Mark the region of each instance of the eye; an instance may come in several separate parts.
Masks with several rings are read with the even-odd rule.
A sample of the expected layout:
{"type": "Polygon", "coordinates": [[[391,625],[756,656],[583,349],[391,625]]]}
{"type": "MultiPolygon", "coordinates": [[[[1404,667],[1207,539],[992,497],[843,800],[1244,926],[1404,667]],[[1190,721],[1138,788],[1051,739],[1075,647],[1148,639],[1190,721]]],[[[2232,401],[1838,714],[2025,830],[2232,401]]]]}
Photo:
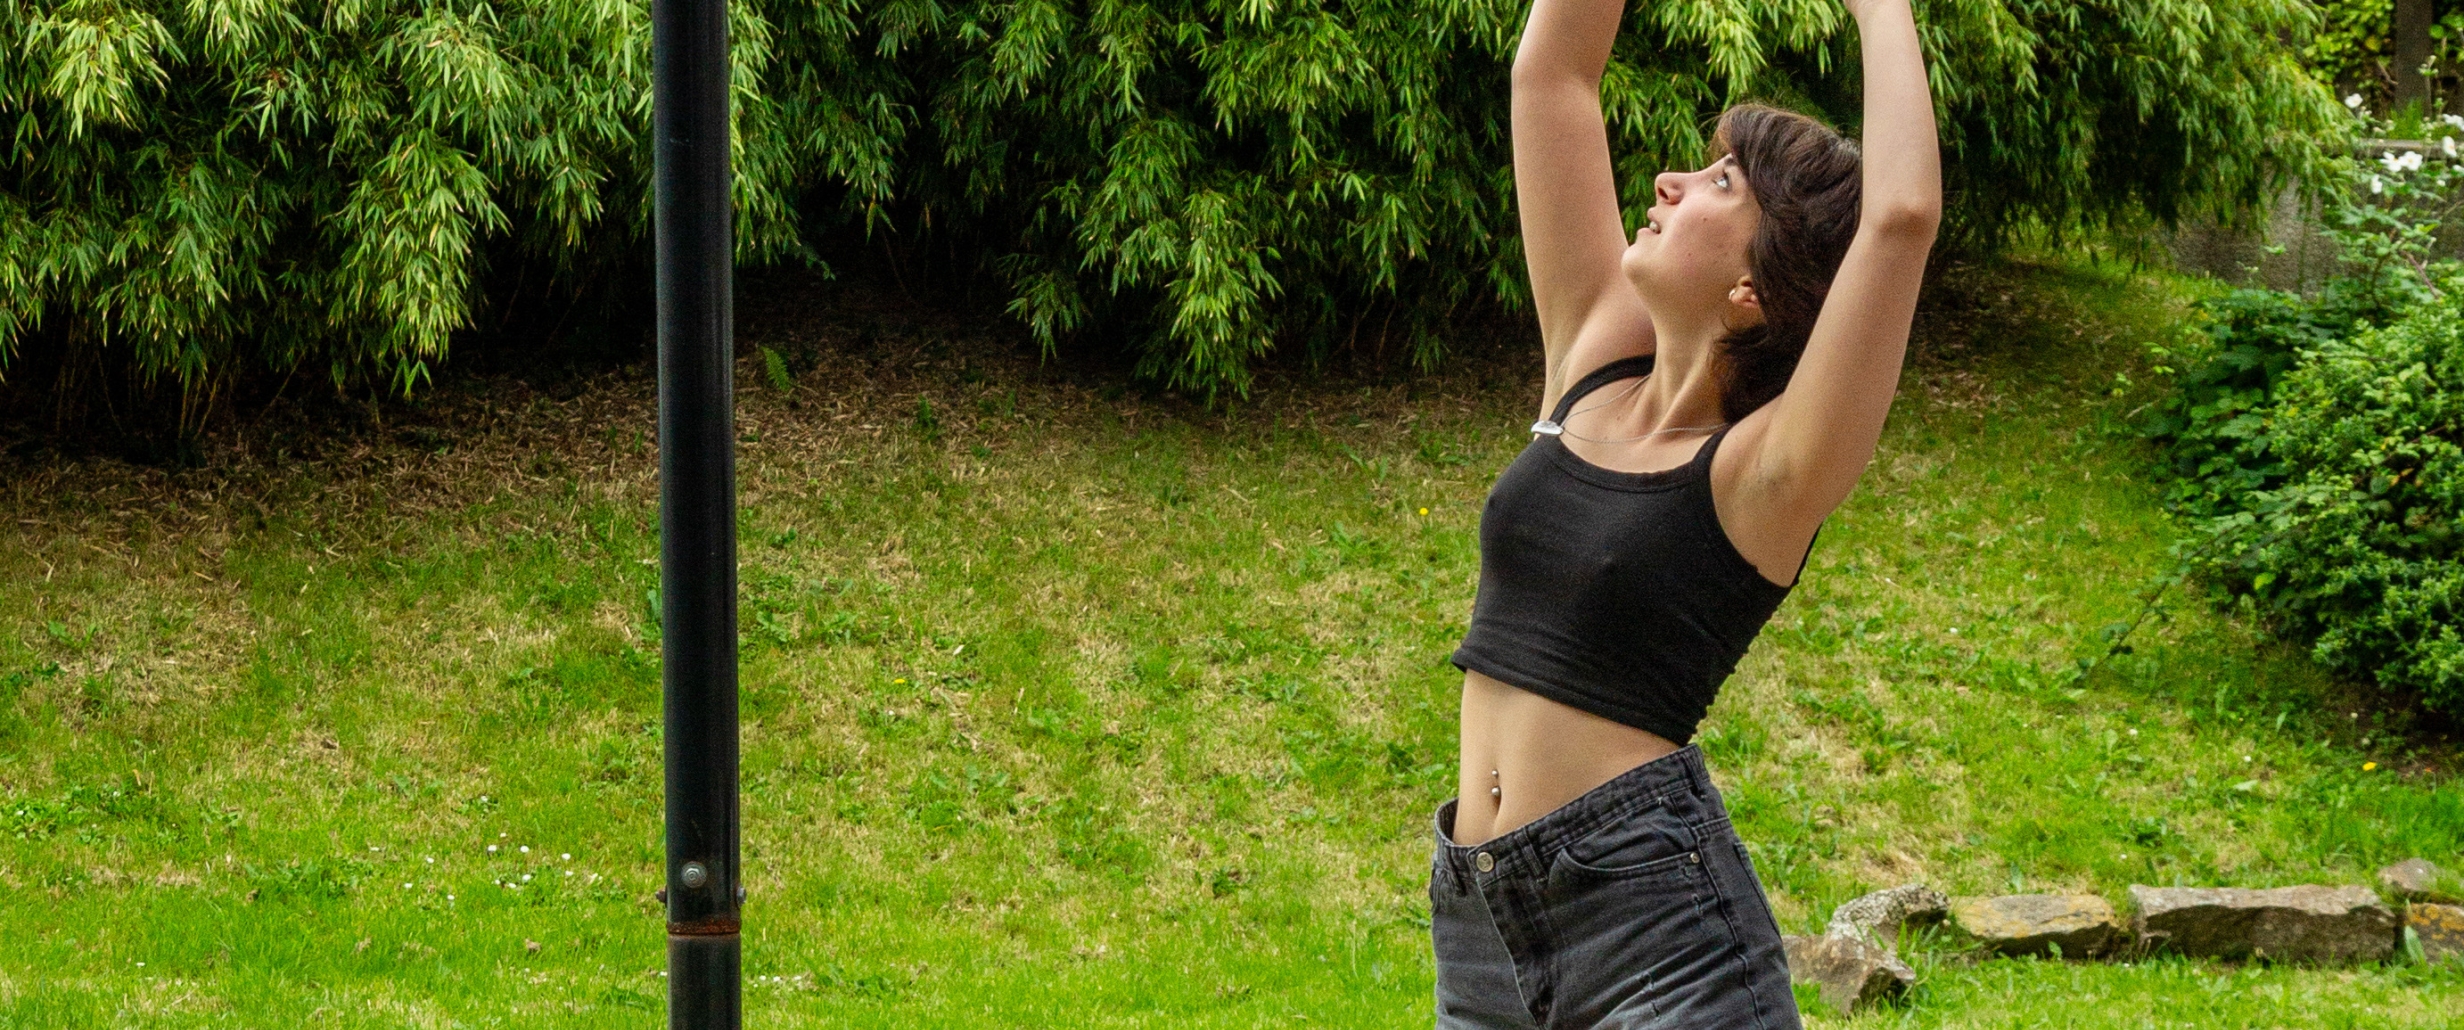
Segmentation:
{"type": "Polygon", "coordinates": [[[1715,181],[1718,186],[1723,189],[1730,189],[1730,175],[1726,172],[1722,172],[1715,181]]]}

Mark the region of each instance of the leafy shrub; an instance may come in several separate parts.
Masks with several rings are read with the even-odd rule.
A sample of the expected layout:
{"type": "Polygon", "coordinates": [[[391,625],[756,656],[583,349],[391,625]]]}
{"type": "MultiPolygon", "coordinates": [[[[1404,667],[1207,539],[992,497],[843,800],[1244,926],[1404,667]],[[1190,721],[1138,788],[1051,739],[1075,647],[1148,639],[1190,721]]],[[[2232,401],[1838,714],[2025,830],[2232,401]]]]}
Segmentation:
{"type": "Polygon", "coordinates": [[[2464,454],[2464,268],[2435,258],[2434,233],[2454,212],[2464,180],[2456,149],[2444,143],[2424,154],[2342,162],[2344,188],[2329,197],[2325,229],[2338,245],[2343,270],[2314,298],[2267,290],[2237,290],[2206,303],[2204,333],[2148,430],[2168,450],[2176,504],[2202,521],[2184,547],[2190,568],[2230,595],[2247,599],[2280,634],[2306,644],[2330,668],[2420,694],[2433,706],[2464,713],[2464,454]]]}
{"type": "MultiPolygon", "coordinates": [[[[1012,313],[1048,345],[1092,329],[1141,347],[1145,374],[1208,393],[1244,388],[1253,359],[1279,339],[1328,350],[1400,340],[1424,364],[1440,356],[1450,311],[1522,297],[1507,141],[1506,71],[1525,7],[1500,0],[1306,0],[1294,5],[1204,0],[745,1],[733,6],[740,260],[802,260],[851,237],[977,258],[959,270],[1005,283],[1012,313]]],[[[241,363],[413,386],[470,319],[483,282],[575,283],[637,254],[647,220],[647,24],[643,0],[338,0],[306,7],[255,0],[34,0],[0,9],[0,106],[16,128],[12,163],[0,176],[0,361],[22,348],[121,349],[135,373],[195,386],[241,363]]],[[[2336,129],[2331,96],[2300,69],[2293,46],[2316,22],[2306,0],[1931,0],[1920,11],[1951,161],[1953,231],[1987,243],[2024,222],[2074,226],[2247,207],[2285,174],[2311,168],[2315,137],[2336,129]]],[[[1648,4],[1632,16],[1603,86],[1622,187],[1639,212],[1654,172],[1701,157],[1703,125],[1730,100],[1766,96],[1852,123],[1857,112],[1854,32],[1835,0],[1736,0],[1648,4]]]]}
{"type": "Polygon", "coordinates": [[[2174,505],[2194,514],[2210,516],[2238,509],[2252,493],[2281,484],[2286,471],[2282,460],[2272,452],[2268,413],[2275,400],[2276,387],[2300,354],[2350,332],[2356,323],[2348,309],[2313,304],[2284,291],[2244,288],[2203,303],[2202,347],[2190,354],[2195,363],[2175,374],[2174,389],[2160,404],[2144,432],[2165,444],[2174,505]]]}
{"type": "Polygon", "coordinates": [[[2270,448],[2287,472],[2282,485],[2251,493],[2246,509],[2219,517],[2208,527],[2214,545],[2197,559],[2204,572],[2252,598],[2293,639],[2313,642],[2315,656],[2330,667],[2422,693],[2431,705],[2464,713],[2464,296],[2464,277],[2446,280],[2443,294],[2393,324],[2321,343],[2284,377],[2268,417],[2270,448]]]}

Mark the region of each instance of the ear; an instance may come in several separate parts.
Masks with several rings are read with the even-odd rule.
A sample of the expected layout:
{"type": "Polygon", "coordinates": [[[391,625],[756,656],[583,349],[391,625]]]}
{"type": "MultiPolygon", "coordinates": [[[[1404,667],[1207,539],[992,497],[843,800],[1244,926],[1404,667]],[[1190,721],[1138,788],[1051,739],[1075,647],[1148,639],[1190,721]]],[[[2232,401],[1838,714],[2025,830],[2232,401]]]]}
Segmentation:
{"type": "Polygon", "coordinates": [[[1740,278],[1728,293],[1727,298],[1731,304],[1759,313],[1761,307],[1757,291],[1751,275],[1740,278]]]}
{"type": "Polygon", "coordinates": [[[1726,322],[1730,323],[1733,331],[1760,325],[1765,321],[1758,293],[1750,275],[1740,278],[1726,296],[1731,307],[1726,322]]]}

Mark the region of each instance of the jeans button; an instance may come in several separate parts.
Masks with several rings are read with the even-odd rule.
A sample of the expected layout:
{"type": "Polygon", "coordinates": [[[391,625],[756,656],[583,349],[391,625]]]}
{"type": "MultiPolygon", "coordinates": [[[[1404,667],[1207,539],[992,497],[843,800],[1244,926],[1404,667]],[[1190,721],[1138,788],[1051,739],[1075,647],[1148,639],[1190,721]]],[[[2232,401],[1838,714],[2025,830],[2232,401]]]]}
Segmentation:
{"type": "Polygon", "coordinates": [[[1474,861],[1475,868],[1482,873],[1488,873],[1494,869],[1495,861],[1491,854],[1485,851],[1476,854],[1474,861]]]}

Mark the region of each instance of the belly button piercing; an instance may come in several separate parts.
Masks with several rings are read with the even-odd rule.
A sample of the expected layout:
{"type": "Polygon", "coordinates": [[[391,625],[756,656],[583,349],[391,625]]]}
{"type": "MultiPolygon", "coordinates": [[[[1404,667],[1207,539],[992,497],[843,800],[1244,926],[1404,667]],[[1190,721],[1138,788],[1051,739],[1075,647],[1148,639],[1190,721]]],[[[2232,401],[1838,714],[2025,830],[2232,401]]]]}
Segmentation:
{"type": "MultiPolygon", "coordinates": [[[[1490,793],[1493,798],[1501,796],[1501,788],[1498,786],[1491,786],[1490,793]]],[[[1493,780],[1499,778],[1499,771],[1494,769],[1490,773],[1493,780]]]]}

